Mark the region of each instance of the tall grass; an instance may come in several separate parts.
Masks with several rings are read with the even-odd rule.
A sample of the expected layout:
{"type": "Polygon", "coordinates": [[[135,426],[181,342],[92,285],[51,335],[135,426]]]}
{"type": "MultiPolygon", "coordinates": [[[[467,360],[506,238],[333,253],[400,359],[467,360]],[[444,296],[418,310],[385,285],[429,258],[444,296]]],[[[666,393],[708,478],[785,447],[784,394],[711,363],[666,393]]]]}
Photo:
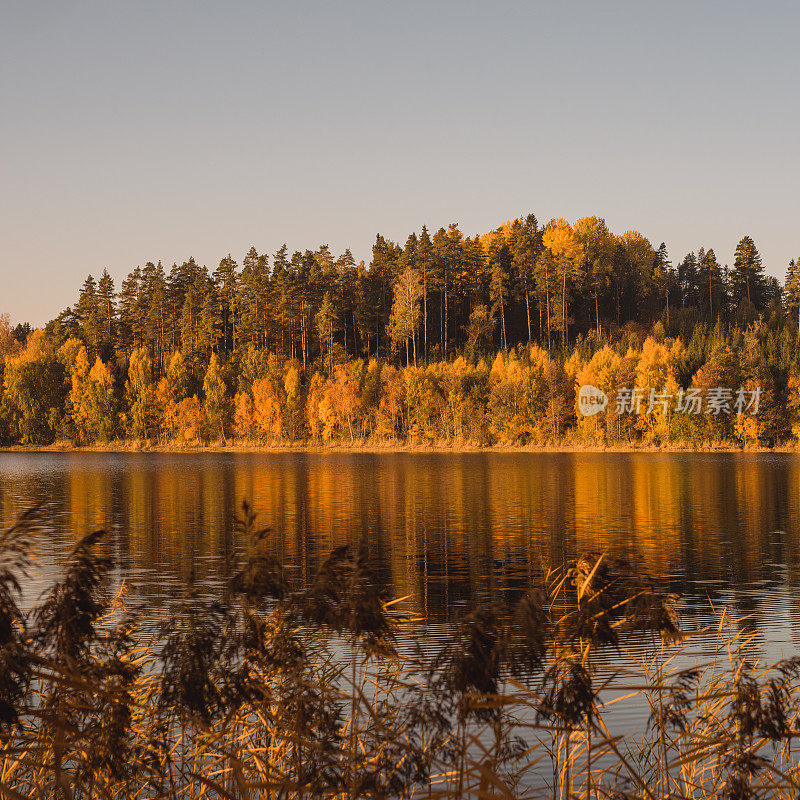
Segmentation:
{"type": "Polygon", "coordinates": [[[111,593],[107,533],[93,532],[74,547],[60,581],[27,613],[20,609],[21,586],[33,562],[43,526],[36,507],[0,536],[0,795],[9,798],[227,798],[525,798],[797,798],[800,794],[796,738],[800,705],[800,660],[761,665],[751,636],[727,633],[729,620],[720,616],[717,655],[686,670],[675,665],[693,640],[681,630],[674,596],[621,558],[590,553],[551,571],[512,608],[497,604],[476,607],[451,626],[450,639],[435,653],[422,635],[411,653],[397,644],[413,640],[421,625],[397,612],[380,591],[365,552],[345,547],[334,550],[308,586],[292,586],[279,562],[267,554],[267,533],[246,504],[237,525],[249,544],[224,591],[211,601],[189,587],[183,600],[151,635],[149,621],[126,611],[124,592],[111,593]],[[645,644],[614,677],[597,667],[605,649],[622,650],[632,636],[645,644]],[[649,710],[649,719],[633,730],[619,730],[614,710],[627,703],[649,710]]]}

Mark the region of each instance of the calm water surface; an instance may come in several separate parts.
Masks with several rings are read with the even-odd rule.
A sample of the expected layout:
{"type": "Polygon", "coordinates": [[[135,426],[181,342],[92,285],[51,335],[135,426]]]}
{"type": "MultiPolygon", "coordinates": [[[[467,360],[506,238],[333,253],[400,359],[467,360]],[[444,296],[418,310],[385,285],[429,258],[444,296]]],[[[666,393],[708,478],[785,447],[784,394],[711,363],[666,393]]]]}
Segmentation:
{"type": "Polygon", "coordinates": [[[99,527],[112,531],[117,578],[126,580],[132,601],[159,610],[179,595],[189,576],[212,593],[241,546],[231,522],[243,499],[247,498],[271,531],[270,547],[286,561],[298,582],[308,578],[335,545],[364,541],[391,593],[428,618],[434,636],[459,610],[489,598],[513,598],[543,571],[584,550],[617,550],[655,574],[667,577],[681,596],[686,625],[701,625],[711,618],[710,603],[748,615],[769,655],[793,652],[800,639],[800,458],[787,454],[510,454],[503,453],[435,454],[89,454],[1,453],[0,458],[0,522],[7,524],[34,501],[45,501],[53,532],[43,540],[37,567],[25,588],[30,600],[47,588],[76,538],[99,527]]]}

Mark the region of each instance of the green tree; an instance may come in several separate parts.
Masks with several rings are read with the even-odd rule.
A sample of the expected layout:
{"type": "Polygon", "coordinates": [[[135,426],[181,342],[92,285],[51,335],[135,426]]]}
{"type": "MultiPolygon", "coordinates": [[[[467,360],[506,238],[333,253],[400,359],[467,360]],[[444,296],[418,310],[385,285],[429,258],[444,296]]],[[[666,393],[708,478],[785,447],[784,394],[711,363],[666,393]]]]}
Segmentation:
{"type": "Polygon", "coordinates": [[[0,414],[8,425],[9,431],[14,440],[23,444],[42,445],[51,443],[57,434],[66,397],[65,369],[56,357],[41,331],[36,331],[29,338],[25,350],[16,356],[6,356],[4,361],[2,402],[0,402],[0,414]]]}
{"type": "MultiPolygon", "coordinates": [[[[536,283],[536,268],[541,248],[541,238],[536,217],[531,214],[523,219],[516,219],[512,225],[509,245],[511,249],[513,270],[517,280],[517,289],[525,301],[528,345],[532,342],[531,308],[531,298],[534,292],[536,283]]],[[[540,320],[540,336],[541,334],[541,318],[540,320]]]]}
{"type": "Polygon", "coordinates": [[[322,303],[316,315],[316,323],[323,368],[325,368],[325,358],[327,354],[329,375],[333,373],[334,353],[334,335],[338,325],[338,315],[330,293],[325,291],[322,303]]]}
{"type": "Polygon", "coordinates": [[[611,273],[613,268],[613,257],[615,244],[614,239],[608,229],[604,220],[598,217],[592,216],[577,220],[574,226],[575,235],[582,246],[583,258],[582,275],[594,301],[594,310],[596,333],[599,339],[601,331],[599,307],[599,298],[609,289],[611,273]]]}
{"type": "Polygon", "coordinates": [[[676,287],[677,277],[673,269],[670,261],[665,243],[662,242],[655,253],[654,262],[654,275],[659,294],[659,296],[664,298],[666,318],[666,324],[669,328],[670,320],[670,298],[672,293],[676,287]]]}
{"type": "Polygon", "coordinates": [[[223,378],[219,360],[215,352],[210,359],[208,368],[205,375],[203,384],[204,398],[203,406],[209,431],[211,436],[218,436],[220,441],[226,442],[225,432],[230,409],[226,385],[223,378]]]}
{"type": "Polygon", "coordinates": [[[86,279],[81,289],[78,301],[75,307],[75,316],[81,329],[83,341],[90,349],[92,353],[96,353],[101,340],[102,328],[102,318],[96,282],[90,274],[86,279]]]}
{"type": "Polygon", "coordinates": [[[223,351],[229,351],[235,349],[237,345],[238,287],[238,266],[229,253],[220,263],[213,276],[218,304],[218,328],[221,339],[220,346],[223,351]]]}
{"type": "Polygon", "coordinates": [[[725,288],[723,280],[722,270],[717,260],[713,248],[706,251],[701,249],[698,254],[698,260],[699,272],[705,289],[706,301],[709,313],[709,318],[713,321],[715,313],[719,315],[723,312],[725,304],[725,288]]]}
{"type": "Polygon", "coordinates": [[[101,328],[100,340],[103,346],[104,354],[107,358],[111,356],[115,339],[115,319],[116,315],[114,282],[107,270],[104,270],[97,288],[98,312],[101,328]]]}
{"type": "Polygon", "coordinates": [[[408,267],[399,275],[394,288],[394,300],[388,326],[389,337],[396,346],[403,342],[405,343],[407,366],[410,362],[409,351],[409,339],[412,343],[413,353],[415,366],[417,361],[416,334],[421,314],[420,302],[422,297],[422,286],[419,274],[415,269],[408,267]]]}
{"type": "Polygon", "coordinates": [[[786,306],[790,310],[795,309],[798,316],[798,331],[800,331],[800,258],[789,262],[784,290],[786,306]]]}
{"type": "Polygon", "coordinates": [[[757,309],[763,308],[765,284],[762,261],[754,242],[749,236],[744,236],[737,245],[734,255],[734,261],[732,277],[734,301],[738,303],[745,299],[757,309]]]}
{"type": "Polygon", "coordinates": [[[107,365],[98,356],[91,368],[86,348],[82,345],[76,349],[67,342],[61,350],[60,355],[68,365],[71,381],[71,387],[68,400],[75,441],[82,445],[109,441],[114,438],[117,426],[117,417],[113,378],[107,365]]]}
{"type": "Polygon", "coordinates": [[[126,385],[126,396],[130,413],[130,429],[134,436],[141,439],[147,439],[152,435],[155,419],[155,396],[152,373],[152,362],[148,349],[144,347],[136,350],[132,353],[129,364],[126,385]]]}
{"type": "Polygon", "coordinates": [[[498,229],[485,238],[484,245],[486,260],[490,273],[489,295],[491,303],[491,315],[500,320],[501,346],[505,352],[508,348],[506,330],[506,317],[505,312],[510,276],[512,256],[503,229],[498,229]]]}

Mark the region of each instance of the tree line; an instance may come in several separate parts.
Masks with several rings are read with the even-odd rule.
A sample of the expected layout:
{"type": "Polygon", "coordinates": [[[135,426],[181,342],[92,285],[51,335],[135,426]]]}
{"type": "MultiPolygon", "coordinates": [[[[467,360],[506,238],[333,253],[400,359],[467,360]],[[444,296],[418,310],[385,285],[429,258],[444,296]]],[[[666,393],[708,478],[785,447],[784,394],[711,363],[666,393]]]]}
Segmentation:
{"type": "MultiPolygon", "coordinates": [[[[713,249],[700,248],[673,265],[663,243],[657,248],[638,232],[611,233],[601,217],[551,221],[541,227],[534,214],[508,222],[487,234],[466,238],[456,225],[409,234],[403,247],[378,234],[369,264],[357,263],[349,250],[335,258],[327,245],[290,254],[285,244],[271,257],[251,248],[239,265],[229,254],[212,273],[191,258],[166,270],[160,262],[134,268],[117,290],[107,270],[98,280],[87,276],[76,302],[39,331],[0,324],[0,438],[7,443],[44,444],[60,438],[83,444],[123,437],[172,441],[347,439],[526,442],[588,434],[576,409],[575,380],[601,356],[607,362],[602,382],[612,398],[636,372],[636,364],[658,352],[664,384],[686,387],[708,376],[701,370],[726,348],[737,366],[722,376],[730,383],[767,379],[775,402],[784,410],[790,406],[800,305],[800,260],[790,262],[785,285],[765,274],[760,254],[749,235],[739,241],[730,266],[719,262],[713,249]],[[507,402],[531,419],[509,423],[501,407],[507,402]],[[497,389],[510,379],[520,386],[497,389]]],[[[622,431],[620,419],[593,419],[590,437],[734,436],[734,423],[699,430],[660,428],[657,436],[639,421],[622,431]]],[[[770,425],[763,413],[748,439],[775,442],[791,436],[789,415],[770,425]]]]}

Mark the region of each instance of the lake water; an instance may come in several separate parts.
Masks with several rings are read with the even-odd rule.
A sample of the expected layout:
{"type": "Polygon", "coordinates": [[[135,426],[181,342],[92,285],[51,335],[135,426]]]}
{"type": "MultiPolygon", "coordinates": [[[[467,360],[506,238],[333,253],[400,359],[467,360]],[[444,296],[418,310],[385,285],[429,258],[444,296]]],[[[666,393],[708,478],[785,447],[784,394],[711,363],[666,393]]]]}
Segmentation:
{"type": "Polygon", "coordinates": [[[276,454],[200,454],[0,453],[0,522],[7,525],[30,504],[43,500],[52,530],[42,541],[37,565],[25,587],[26,598],[33,599],[50,584],[74,541],[98,527],[111,531],[117,578],[127,580],[131,601],[156,610],[178,597],[189,576],[210,592],[221,582],[242,542],[237,541],[232,519],[246,497],[270,530],[270,548],[284,560],[297,582],[307,580],[335,545],[365,542],[380,576],[395,597],[409,597],[404,606],[426,616],[434,637],[458,611],[490,598],[513,598],[546,569],[584,550],[622,552],[653,575],[664,576],[682,596],[681,608],[689,628],[711,620],[711,604],[749,615],[769,656],[794,653],[800,633],[800,458],[789,454],[519,453],[357,454],[288,452],[276,454]]]}

